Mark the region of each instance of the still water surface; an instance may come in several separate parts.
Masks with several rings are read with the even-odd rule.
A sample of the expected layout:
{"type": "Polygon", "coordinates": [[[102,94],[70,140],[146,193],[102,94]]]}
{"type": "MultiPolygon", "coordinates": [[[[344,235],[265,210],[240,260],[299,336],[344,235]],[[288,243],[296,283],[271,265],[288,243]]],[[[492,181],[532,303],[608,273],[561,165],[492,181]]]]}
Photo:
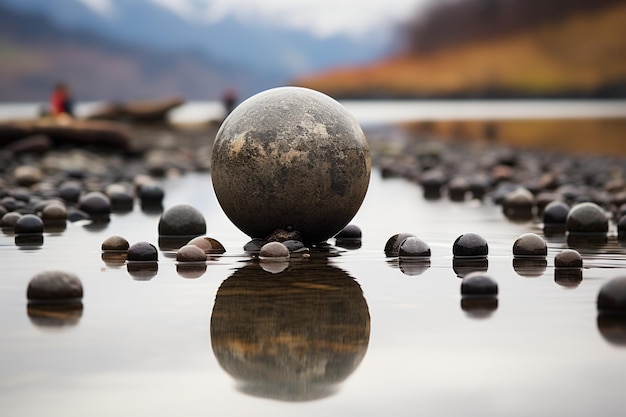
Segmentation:
{"type": "Polygon", "coordinates": [[[611,278],[625,274],[626,252],[612,236],[603,248],[580,248],[585,264],[580,281],[558,277],[553,266],[554,255],[567,246],[565,236],[548,237],[549,251],[545,266],[514,266],[510,248],[521,233],[542,231],[538,224],[509,222],[490,201],[453,203],[447,200],[426,201],[419,187],[402,179],[384,179],[374,170],[366,199],[353,222],[363,230],[362,247],[355,249],[334,248],[312,254],[311,259],[292,259],[285,271],[271,275],[242,251],[248,238],[228,221],[215,199],[208,174],[194,174],[167,180],[164,207],[183,202],[198,208],[206,218],[208,235],[222,241],[228,252],[207,262],[206,269],[187,279],[177,268],[173,253],[160,251],[157,272],[134,276],[125,266],[103,262],[99,246],[106,237],[117,233],[132,242],[148,241],[156,245],[159,215],[144,213],[137,206],[133,212],[114,216],[103,229],[75,223],[59,234],[45,234],[42,247],[16,246],[12,235],[0,233],[0,329],[0,414],[15,417],[47,414],[69,416],[202,416],[213,415],[300,416],[560,416],[621,415],[626,404],[626,329],[622,324],[607,332],[598,322],[595,302],[600,286],[611,278]],[[82,314],[63,327],[29,317],[25,295],[29,278],[46,268],[76,272],[85,288],[82,314]],[[474,311],[461,303],[459,278],[452,262],[452,242],[466,231],[481,234],[489,242],[488,272],[499,284],[498,304],[474,311]],[[400,264],[384,255],[385,240],[399,232],[411,232],[430,244],[432,257],[429,267],[400,264]]]}

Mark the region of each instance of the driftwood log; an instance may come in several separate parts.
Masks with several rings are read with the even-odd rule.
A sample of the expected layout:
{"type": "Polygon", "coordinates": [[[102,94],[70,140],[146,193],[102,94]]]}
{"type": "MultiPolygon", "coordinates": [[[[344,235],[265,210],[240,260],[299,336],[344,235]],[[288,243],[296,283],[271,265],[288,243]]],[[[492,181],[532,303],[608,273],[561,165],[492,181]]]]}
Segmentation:
{"type": "MultiPolygon", "coordinates": [[[[9,121],[0,123],[0,147],[13,148],[19,149],[21,142],[30,140],[34,137],[47,137],[53,146],[58,146],[63,144],[86,145],[109,147],[125,151],[131,151],[131,136],[125,127],[116,123],[101,121],[72,120],[63,122],[52,119],[9,121]]],[[[39,140],[39,146],[43,146],[43,141],[39,140]]]]}
{"type": "Polygon", "coordinates": [[[169,111],[183,104],[184,100],[177,98],[166,98],[162,99],[141,101],[131,101],[123,103],[117,103],[113,102],[104,104],[86,118],[90,120],[114,120],[130,122],[149,123],[166,122],[169,111]]]}

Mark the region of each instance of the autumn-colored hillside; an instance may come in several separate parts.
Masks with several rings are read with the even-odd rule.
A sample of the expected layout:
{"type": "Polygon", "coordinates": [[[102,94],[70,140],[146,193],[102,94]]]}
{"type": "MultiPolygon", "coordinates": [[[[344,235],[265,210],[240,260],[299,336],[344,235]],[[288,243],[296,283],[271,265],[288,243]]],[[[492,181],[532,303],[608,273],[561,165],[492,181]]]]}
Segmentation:
{"type": "Polygon", "coordinates": [[[294,84],[319,90],[338,98],[395,97],[570,97],[574,96],[597,97],[626,97],[626,37],[624,33],[626,18],[626,3],[617,2],[600,9],[572,14],[502,36],[481,38],[455,46],[447,46],[424,54],[404,53],[363,67],[340,68],[294,80],[294,84]]]}

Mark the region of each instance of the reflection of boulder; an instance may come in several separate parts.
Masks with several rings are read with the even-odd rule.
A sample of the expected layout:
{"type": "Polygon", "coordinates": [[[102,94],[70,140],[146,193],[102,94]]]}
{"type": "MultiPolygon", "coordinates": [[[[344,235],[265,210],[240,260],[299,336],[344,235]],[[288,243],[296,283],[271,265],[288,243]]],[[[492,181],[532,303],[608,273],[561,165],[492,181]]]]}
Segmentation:
{"type": "Polygon", "coordinates": [[[296,264],[277,274],[266,272],[257,264],[245,266],[222,283],[217,293],[211,320],[211,335],[213,351],[222,368],[238,381],[240,390],[251,395],[290,401],[305,401],[326,397],[336,391],[336,385],[346,379],[357,367],[365,355],[369,341],[370,325],[369,311],[360,286],[345,272],[332,266],[307,264],[296,264]]]}
{"type": "Polygon", "coordinates": [[[626,315],[599,314],[597,318],[597,327],[604,339],[606,341],[615,346],[626,347],[626,315]]]}

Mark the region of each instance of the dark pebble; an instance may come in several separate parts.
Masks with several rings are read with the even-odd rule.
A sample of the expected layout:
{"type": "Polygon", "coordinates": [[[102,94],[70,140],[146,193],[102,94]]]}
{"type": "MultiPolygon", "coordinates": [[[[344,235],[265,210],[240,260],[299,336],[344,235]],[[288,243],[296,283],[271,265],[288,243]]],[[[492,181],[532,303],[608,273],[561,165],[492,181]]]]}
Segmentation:
{"type": "Polygon", "coordinates": [[[488,245],[486,240],[480,235],[473,233],[465,233],[456,239],[453,245],[453,257],[487,257],[488,253],[488,245]]]}
{"type": "Polygon", "coordinates": [[[18,219],[15,225],[15,233],[19,235],[20,234],[42,234],[44,230],[44,224],[41,218],[36,215],[32,214],[25,214],[18,219]]]}
{"type": "Polygon", "coordinates": [[[263,245],[267,242],[266,241],[262,239],[258,238],[255,238],[245,244],[243,248],[246,253],[258,253],[263,245]]]}
{"type": "Polygon", "coordinates": [[[409,237],[414,237],[414,235],[409,233],[400,233],[396,234],[389,238],[384,247],[384,251],[387,257],[399,257],[399,250],[400,246],[405,239],[409,237]]]}
{"type": "Polygon", "coordinates": [[[582,257],[578,251],[571,249],[565,249],[555,255],[554,262],[554,266],[557,268],[583,268],[583,261],[582,257]]]}
{"type": "Polygon", "coordinates": [[[138,261],[142,262],[151,261],[158,261],[158,253],[157,248],[153,245],[147,242],[139,242],[134,244],[128,248],[127,257],[127,261],[138,261]]]}
{"type": "Polygon", "coordinates": [[[461,177],[454,177],[448,184],[448,196],[451,201],[460,202],[465,200],[469,190],[469,182],[465,178],[461,177]]]}
{"type": "Polygon", "coordinates": [[[603,285],[600,290],[597,299],[597,307],[600,312],[604,314],[622,315],[626,315],[626,275],[612,279],[603,285]]]}
{"type": "Polygon", "coordinates": [[[88,213],[84,211],[73,207],[69,207],[68,210],[68,220],[71,222],[75,222],[83,220],[88,220],[90,217],[89,213],[88,213]]]}
{"type": "Polygon", "coordinates": [[[578,234],[606,234],[608,230],[609,220],[603,209],[595,203],[589,202],[575,204],[570,210],[566,220],[566,228],[569,233],[578,234]]]}
{"type": "Polygon", "coordinates": [[[489,276],[481,272],[474,272],[465,276],[462,281],[461,288],[461,294],[464,296],[483,296],[492,297],[498,295],[498,286],[496,281],[489,276]]]}
{"type": "Polygon", "coordinates": [[[80,198],[78,206],[79,209],[89,214],[93,218],[105,217],[109,215],[111,211],[111,202],[109,198],[103,193],[98,191],[93,191],[86,194],[80,198]]]}
{"type": "Polygon", "coordinates": [[[161,216],[158,225],[158,234],[164,236],[198,236],[206,233],[206,223],[202,214],[195,208],[187,204],[178,204],[166,210],[161,216]]]}
{"type": "Polygon", "coordinates": [[[77,203],[82,192],[82,186],[79,182],[75,181],[68,181],[64,183],[59,187],[59,196],[64,200],[69,203],[77,203]]]}
{"type": "Polygon", "coordinates": [[[71,273],[59,271],[45,271],[34,276],[30,281],[27,290],[27,297],[29,302],[38,303],[66,303],[79,302],[83,296],[83,287],[79,278],[75,275],[71,273]]]}
{"type": "Polygon", "coordinates": [[[556,200],[551,202],[546,205],[543,211],[543,221],[544,225],[566,225],[567,216],[570,210],[570,206],[565,202],[556,200]]]}
{"type": "Polygon", "coordinates": [[[353,224],[350,224],[345,227],[338,233],[335,235],[335,239],[344,240],[354,239],[354,240],[362,238],[362,233],[361,229],[357,226],[353,224]]]}
{"type": "Polygon", "coordinates": [[[164,198],[164,190],[160,185],[156,184],[144,184],[139,187],[139,198],[143,204],[161,204],[164,198]]]}
{"type": "Polygon", "coordinates": [[[617,223],[618,239],[621,240],[625,240],[626,238],[626,215],[622,215],[619,219],[617,223]]]}
{"type": "Polygon", "coordinates": [[[422,240],[414,236],[406,238],[400,245],[399,250],[399,256],[401,260],[430,258],[431,254],[431,250],[428,244],[422,240]]]}
{"type": "Polygon", "coordinates": [[[513,245],[513,255],[516,257],[543,257],[547,256],[547,245],[544,239],[539,235],[532,233],[525,233],[516,239],[513,245]]]}

